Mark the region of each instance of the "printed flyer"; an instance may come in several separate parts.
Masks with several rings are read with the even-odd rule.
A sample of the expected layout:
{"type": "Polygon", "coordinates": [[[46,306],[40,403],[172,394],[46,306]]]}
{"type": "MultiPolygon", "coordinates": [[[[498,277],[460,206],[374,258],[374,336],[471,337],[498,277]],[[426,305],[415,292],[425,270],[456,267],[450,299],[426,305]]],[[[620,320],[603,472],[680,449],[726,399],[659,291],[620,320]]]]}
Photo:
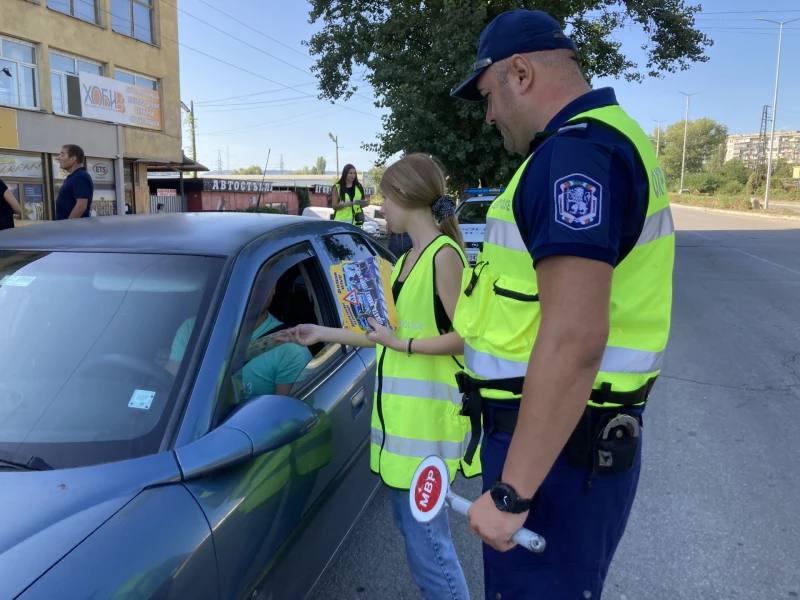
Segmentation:
{"type": "Polygon", "coordinates": [[[371,329],[367,320],[371,316],[380,324],[394,330],[399,326],[391,288],[391,263],[379,257],[372,257],[361,261],[348,261],[330,268],[331,276],[343,314],[345,327],[356,332],[365,333],[371,329]]]}

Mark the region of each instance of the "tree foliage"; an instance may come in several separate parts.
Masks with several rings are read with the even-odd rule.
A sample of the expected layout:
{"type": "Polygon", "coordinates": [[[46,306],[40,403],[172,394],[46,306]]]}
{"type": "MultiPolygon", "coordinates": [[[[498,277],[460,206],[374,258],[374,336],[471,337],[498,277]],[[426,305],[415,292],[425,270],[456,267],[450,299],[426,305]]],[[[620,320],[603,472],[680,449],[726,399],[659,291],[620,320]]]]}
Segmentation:
{"type": "Polygon", "coordinates": [[[324,175],[326,170],[327,163],[324,157],[321,156],[316,159],[315,165],[311,167],[306,166],[293,172],[295,174],[301,174],[306,175],[310,174],[319,175],[324,175]]]}
{"type": "Polygon", "coordinates": [[[234,169],[232,172],[233,175],[262,175],[263,172],[260,166],[252,165],[247,167],[234,169]]]}
{"type": "MultiPolygon", "coordinates": [[[[689,121],[686,138],[686,152],[685,173],[701,172],[708,163],[712,170],[721,168],[724,161],[724,146],[728,133],[727,126],[712,119],[702,118],[694,121],[689,121]]],[[[685,121],[681,120],[668,126],[665,131],[661,134],[659,159],[666,175],[670,179],[680,178],[683,156],[683,149],[685,121]]]]}
{"type": "Polygon", "coordinates": [[[468,103],[451,98],[448,93],[468,74],[476,56],[480,32],[499,13],[521,7],[545,10],[559,21],[579,47],[581,64],[587,77],[614,76],[633,81],[689,68],[692,62],[708,60],[704,49],[713,43],[694,27],[694,15],[700,8],[688,5],[684,0],[428,0],[311,0],[310,22],[323,21],[323,29],[307,42],[317,61],[312,69],[319,75],[321,98],[332,99],[348,98],[359,88],[352,75],[356,67],[375,90],[378,106],[392,110],[383,119],[383,130],[376,143],[363,146],[378,153],[382,162],[398,152],[427,152],[441,159],[450,176],[451,187],[458,190],[479,181],[485,185],[505,185],[521,160],[505,151],[500,135],[484,122],[484,103],[468,103]],[[634,64],[621,50],[621,44],[613,39],[612,32],[624,25],[638,24],[647,36],[645,65],[634,64]]]}

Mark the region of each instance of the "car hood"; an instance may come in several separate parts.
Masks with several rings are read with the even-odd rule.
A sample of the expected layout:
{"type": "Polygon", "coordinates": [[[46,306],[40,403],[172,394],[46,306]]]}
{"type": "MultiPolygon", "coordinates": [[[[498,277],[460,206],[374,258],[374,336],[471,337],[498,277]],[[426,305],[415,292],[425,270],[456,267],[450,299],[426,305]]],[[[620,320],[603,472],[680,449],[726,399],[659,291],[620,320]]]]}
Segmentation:
{"type": "Polygon", "coordinates": [[[54,564],[73,549],[145,488],[156,484],[180,481],[180,471],[172,452],[165,452],[150,457],[83,468],[49,471],[0,471],[0,513],[2,520],[0,531],[0,597],[13,598],[22,592],[54,564]]]}
{"type": "Polygon", "coordinates": [[[465,241],[483,241],[486,225],[482,224],[471,225],[460,225],[462,235],[465,241]]]}

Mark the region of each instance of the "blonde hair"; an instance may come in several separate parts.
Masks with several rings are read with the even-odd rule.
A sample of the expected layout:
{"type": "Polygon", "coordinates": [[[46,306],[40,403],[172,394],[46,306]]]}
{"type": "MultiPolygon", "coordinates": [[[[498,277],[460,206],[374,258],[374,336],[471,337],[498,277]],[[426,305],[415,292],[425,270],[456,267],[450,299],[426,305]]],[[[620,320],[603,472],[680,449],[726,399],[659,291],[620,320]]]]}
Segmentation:
{"type": "MultiPolygon", "coordinates": [[[[446,193],[446,179],[440,162],[427,154],[415,153],[405,156],[388,167],[382,176],[379,188],[381,195],[408,209],[425,209],[432,210],[432,206],[446,193]]],[[[453,213],[438,224],[440,231],[452,239],[463,250],[464,244],[457,217],[453,213]]]]}

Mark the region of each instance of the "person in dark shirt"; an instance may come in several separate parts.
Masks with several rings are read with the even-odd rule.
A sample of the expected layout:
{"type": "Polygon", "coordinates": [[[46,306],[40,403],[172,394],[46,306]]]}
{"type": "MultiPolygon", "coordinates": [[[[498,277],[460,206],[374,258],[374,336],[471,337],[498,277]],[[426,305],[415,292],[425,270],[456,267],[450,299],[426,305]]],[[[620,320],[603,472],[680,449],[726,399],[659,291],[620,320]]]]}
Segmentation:
{"type": "Polygon", "coordinates": [[[20,206],[8,187],[1,179],[0,181],[0,230],[9,229],[14,227],[14,214],[22,215],[22,211],[20,206]]]}
{"type": "Polygon", "coordinates": [[[56,202],[56,220],[61,220],[75,218],[89,217],[90,215],[93,193],[93,182],[84,165],[85,157],[83,150],[79,146],[72,144],[63,145],[58,158],[60,168],[69,173],[60,190],[56,202]]]}

